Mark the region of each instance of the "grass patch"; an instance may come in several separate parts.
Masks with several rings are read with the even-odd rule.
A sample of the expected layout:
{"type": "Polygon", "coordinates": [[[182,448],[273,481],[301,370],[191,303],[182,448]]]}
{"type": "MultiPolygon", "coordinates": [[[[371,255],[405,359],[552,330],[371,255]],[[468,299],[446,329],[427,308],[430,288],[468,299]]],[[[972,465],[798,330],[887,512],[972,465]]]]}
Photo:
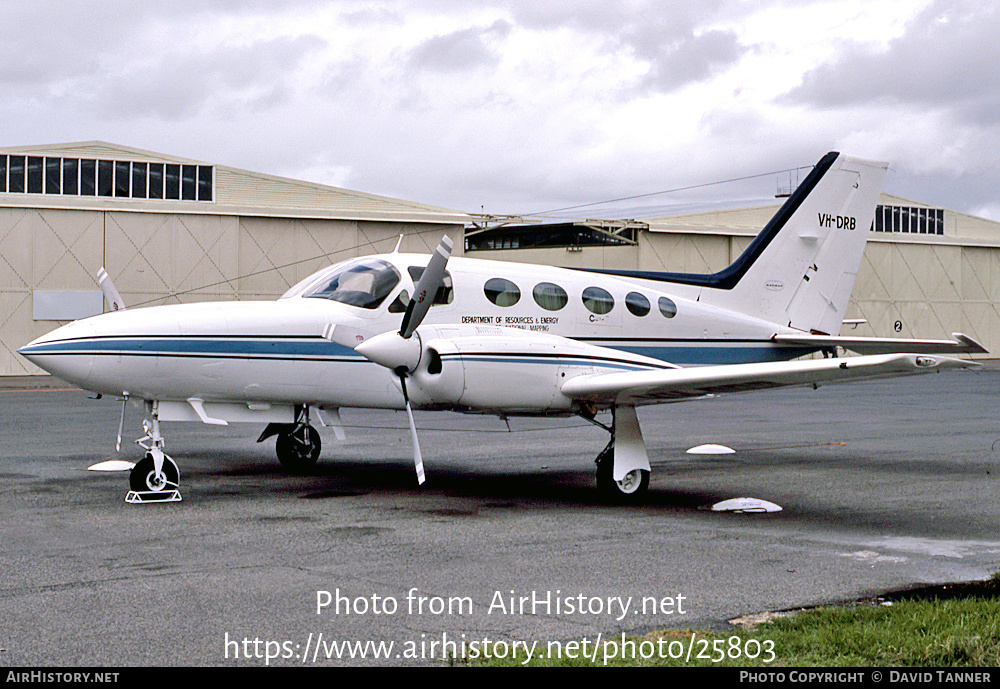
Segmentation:
{"type": "MultiPolygon", "coordinates": [[[[979,667],[1000,666],[1000,574],[988,581],[907,591],[843,606],[818,608],[774,617],[750,629],[738,628],[731,631],[664,630],[641,637],[610,637],[600,646],[590,641],[538,643],[528,666],[606,666],[813,667],[908,667],[979,667]]],[[[521,651],[517,657],[473,663],[492,666],[521,666],[527,655],[521,651]]]]}

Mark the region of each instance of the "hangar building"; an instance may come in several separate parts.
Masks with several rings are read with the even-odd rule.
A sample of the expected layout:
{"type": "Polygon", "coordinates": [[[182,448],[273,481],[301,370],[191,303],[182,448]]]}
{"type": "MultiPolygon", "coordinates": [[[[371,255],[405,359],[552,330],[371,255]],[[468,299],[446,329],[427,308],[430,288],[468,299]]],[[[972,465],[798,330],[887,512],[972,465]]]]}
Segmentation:
{"type": "MultiPolygon", "coordinates": [[[[856,336],[946,338],[953,332],[963,332],[980,341],[990,352],[989,359],[1000,355],[1000,223],[882,193],[846,318],[866,320],[864,324],[843,327],[842,334],[856,336]]],[[[780,200],[763,206],[698,213],[643,220],[610,222],[598,220],[540,225],[503,225],[481,223],[466,232],[466,256],[574,267],[703,273],[716,272],[733,262],[780,207],[780,200]]]]}
{"type": "MultiPolygon", "coordinates": [[[[348,257],[391,251],[402,233],[405,237],[400,250],[430,253],[445,233],[457,239],[470,218],[461,212],[95,141],[80,143],[0,149],[0,375],[28,375],[42,372],[15,353],[18,347],[68,321],[103,311],[103,298],[96,282],[96,272],[104,265],[128,306],[212,300],[272,299],[315,270],[348,257]]],[[[461,242],[456,243],[456,254],[462,254],[461,242]]]]}
{"type": "MultiPolygon", "coordinates": [[[[465,250],[470,256],[563,266],[712,273],[734,261],[781,204],[633,221],[590,221],[541,225],[496,225],[491,218],[100,142],[0,149],[0,376],[42,373],[15,353],[18,347],[68,321],[104,310],[95,272],[104,265],[129,306],[209,300],[273,299],[314,270],[345,258],[392,250],[400,234],[405,234],[401,250],[431,253],[442,234],[465,237],[465,250]]],[[[882,193],[847,317],[866,320],[844,334],[895,337],[942,338],[963,331],[983,343],[995,359],[1000,349],[1000,223],[882,193]]]]}

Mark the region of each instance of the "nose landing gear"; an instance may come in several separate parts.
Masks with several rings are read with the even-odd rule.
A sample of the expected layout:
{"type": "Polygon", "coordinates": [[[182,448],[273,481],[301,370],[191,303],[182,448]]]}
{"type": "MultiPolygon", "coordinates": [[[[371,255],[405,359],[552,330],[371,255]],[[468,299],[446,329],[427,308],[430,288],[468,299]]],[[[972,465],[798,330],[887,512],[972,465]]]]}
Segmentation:
{"type": "Polygon", "coordinates": [[[159,427],[159,402],[154,400],[145,402],[148,419],[142,422],[146,435],[135,442],[147,450],[146,454],[132,469],[129,476],[130,490],[126,496],[125,501],[132,504],[155,502],[176,502],[182,499],[178,489],[179,485],[179,470],[176,463],[163,450],[165,443],[159,427]]]}

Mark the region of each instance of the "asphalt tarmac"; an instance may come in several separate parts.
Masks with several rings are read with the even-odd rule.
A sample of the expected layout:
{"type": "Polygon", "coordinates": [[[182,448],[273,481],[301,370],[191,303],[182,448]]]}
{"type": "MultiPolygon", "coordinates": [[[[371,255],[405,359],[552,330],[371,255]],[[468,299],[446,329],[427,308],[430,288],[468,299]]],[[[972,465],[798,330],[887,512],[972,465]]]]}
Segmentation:
{"type": "Polygon", "coordinates": [[[83,392],[6,381],[0,399],[0,666],[438,665],[443,657],[509,653],[515,642],[533,644],[533,652],[592,652],[596,642],[660,628],[725,628],[729,619],[752,613],[839,602],[910,586],[987,578],[1000,569],[1000,371],[983,369],[812,389],[786,389],[642,408],[640,418],[654,471],[645,503],[627,507],[603,504],[594,490],[593,460],[606,443],[606,432],[577,419],[510,419],[417,412],[428,481],[416,486],[405,414],[344,409],[348,440],[338,443],[327,428],[321,462],[311,476],[289,476],[274,459],[273,440],[255,444],[260,427],[164,424],[168,451],[180,464],[182,503],[126,505],[127,474],[87,472],[87,466],[110,458],[140,459],[141,409],[129,406],[121,456],[113,450],[121,405],[112,399],[88,400],[83,392]],[[746,495],[781,504],[781,513],[737,515],[705,509],[722,500],[746,495]],[[695,456],[684,450],[703,443],[722,443],[738,450],[727,456],[695,456]]]}

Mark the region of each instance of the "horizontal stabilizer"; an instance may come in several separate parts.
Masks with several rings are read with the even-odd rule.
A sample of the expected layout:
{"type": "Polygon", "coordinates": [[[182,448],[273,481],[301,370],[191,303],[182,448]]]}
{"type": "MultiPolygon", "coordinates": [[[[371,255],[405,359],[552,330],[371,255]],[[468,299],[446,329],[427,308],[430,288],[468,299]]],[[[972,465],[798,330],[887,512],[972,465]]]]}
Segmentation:
{"type": "Polygon", "coordinates": [[[607,404],[646,404],[732,392],[741,392],[787,386],[827,384],[854,380],[882,378],[960,368],[979,367],[976,363],[946,357],[909,354],[893,354],[827,359],[800,360],[787,362],[742,364],[649,371],[581,375],[566,381],[561,392],[572,399],[607,404]]]}
{"type": "Polygon", "coordinates": [[[777,343],[818,347],[840,347],[863,355],[872,354],[906,353],[919,354],[983,354],[989,351],[979,343],[963,333],[952,333],[952,340],[938,340],[887,338],[828,336],[803,334],[777,334],[772,339],[777,343]]]}

